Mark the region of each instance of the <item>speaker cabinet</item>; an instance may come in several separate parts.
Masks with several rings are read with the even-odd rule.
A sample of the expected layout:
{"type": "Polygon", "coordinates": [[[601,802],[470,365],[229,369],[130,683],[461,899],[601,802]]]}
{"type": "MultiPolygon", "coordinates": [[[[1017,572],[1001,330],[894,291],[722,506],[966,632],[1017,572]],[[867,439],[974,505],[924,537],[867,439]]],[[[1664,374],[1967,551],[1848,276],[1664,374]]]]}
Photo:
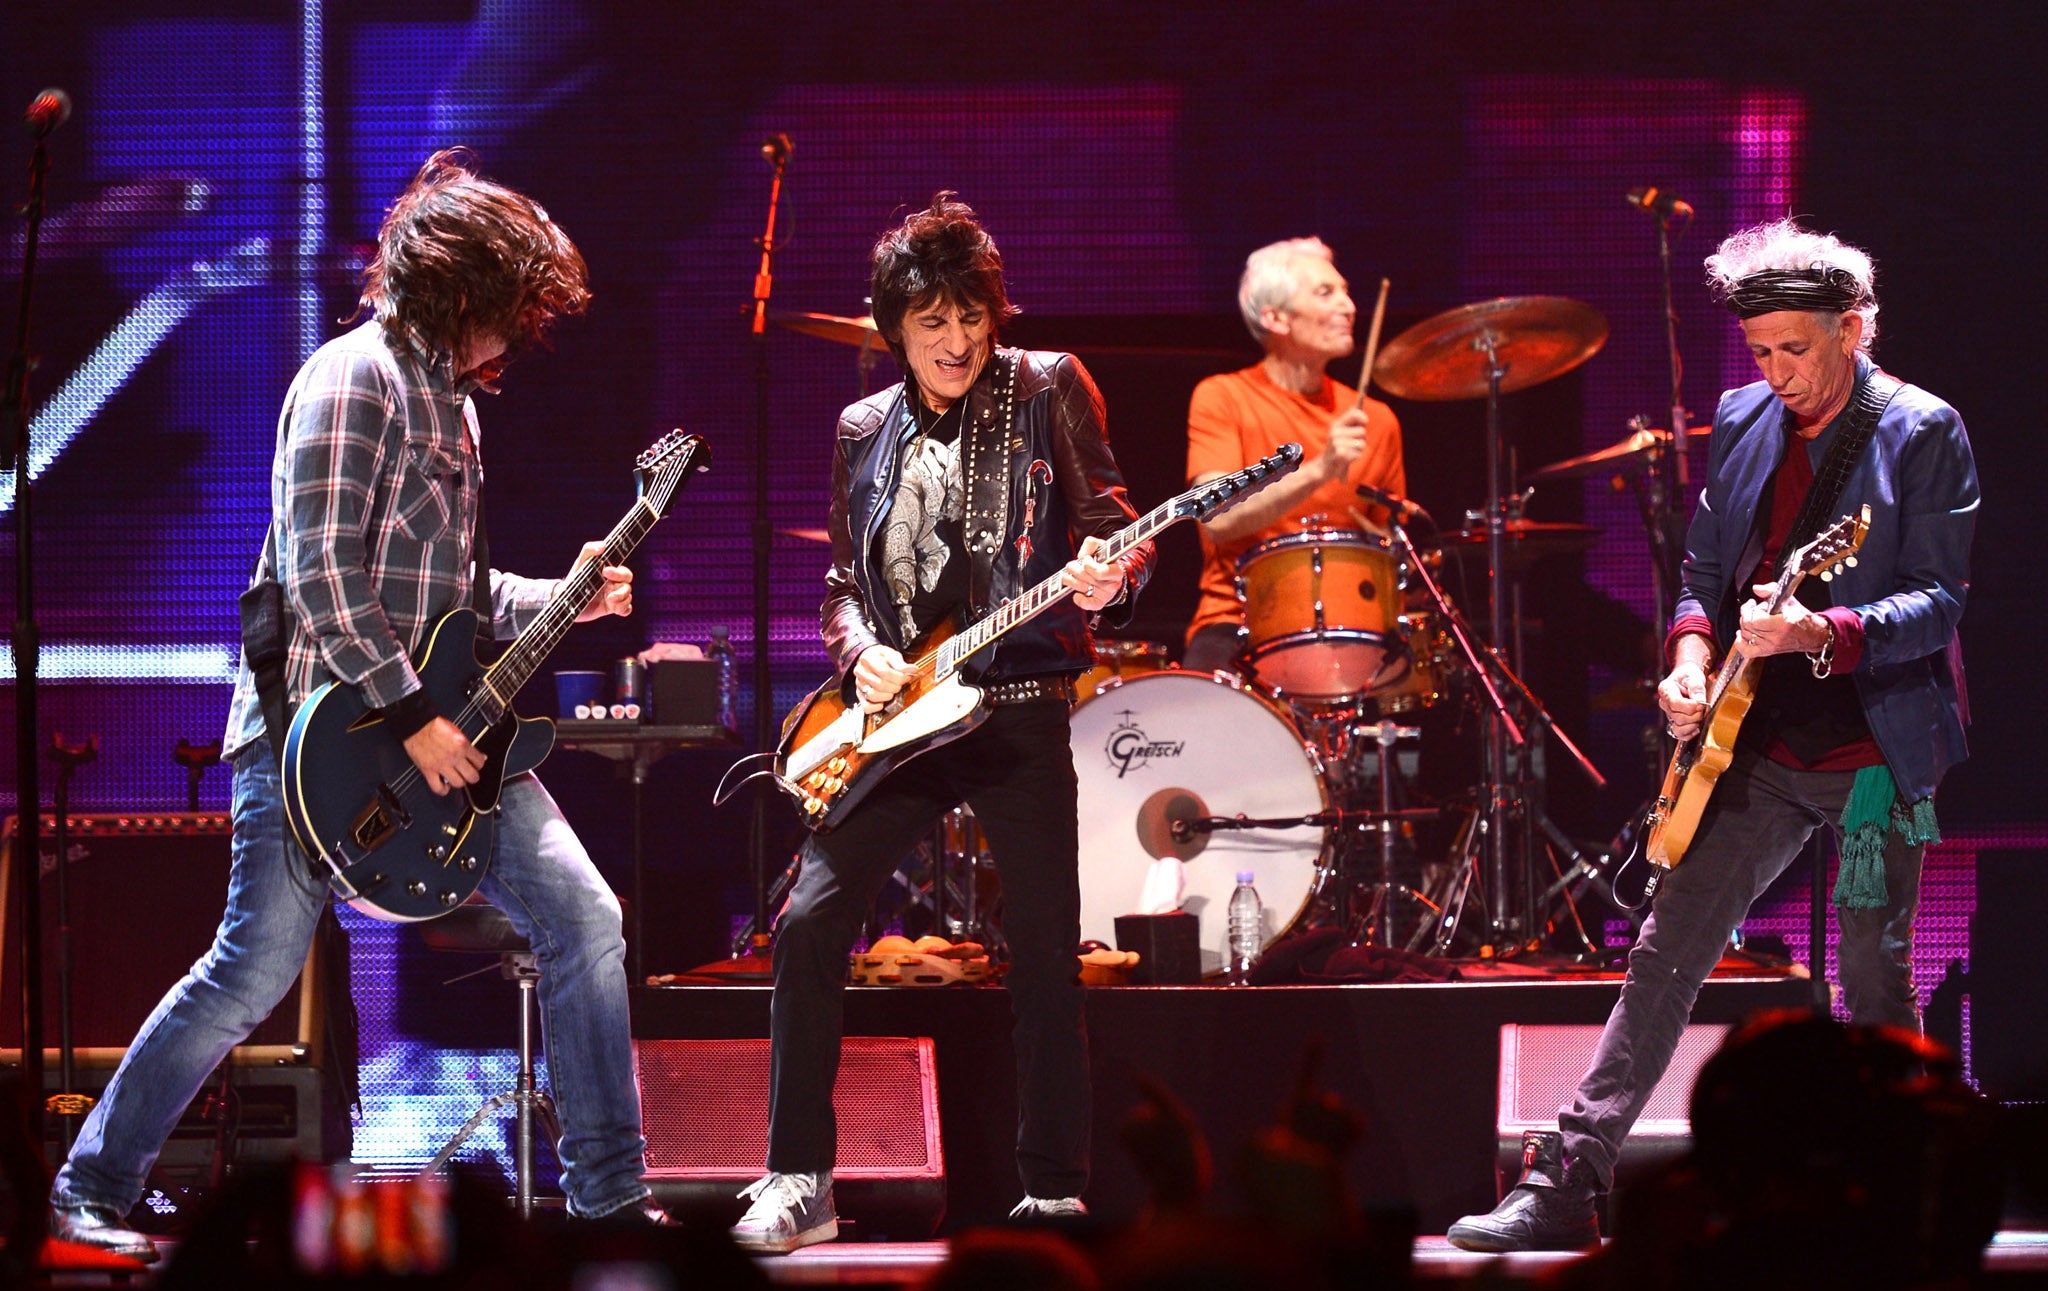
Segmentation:
{"type": "MultiPolygon", "coordinates": [[[[231,857],[229,817],[214,813],[111,813],[68,816],[65,868],[70,915],[74,1043],[88,1062],[111,1066],[103,1050],[117,1060],[162,997],[209,947],[225,906],[231,857]]],[[[262,1049],[255,1061],[299,1061],[316,1043],[318,1016],[315,974],[306,971],[284,1001],[244,1044],[262,1049]]],[[[40,825],[44,1046],[53,1051],[59,1039],[56,821],[45,815],[40,825]]],[[[21,876],[17,818],[9,816],[0,839],[0,891],[8,916],[0,949],[0,998],[19,1001],[18,899],[14,890],[21,876]]],[[[0,1010],[0,1046],[19,1049],[22,1023],[18,1006],[0,1010]]]]}
{"type": "MultiPolygon", "coordinates": [[[[1499,1086],[1497,1112],[1497,1185],[1500,1196],[1514,1187],[1521,1169],[1521,1136],[1525,1130],[1556,1130],[1559,1110],[1569,1105],[1592,1060],[1603,1026],[1594,1025],[1506,1025],[1500,1028],[1499,1086]]],[[[1669,1161],[1690,1148],[1688,1101],[1699,1069],[1720,1046],[1730,1028],[1723,1024],[1688,1025],[1665,1073],[1624,1144],[1616,1172],[1618,1181],[1644,1168],[1669,1161]]]]}
{"type": "MultiPolygon", "coordinates": [[[[762,1039],[636,1040],[635,1049],[647,1150],[647,1183],[666,1207],[731,1221],[745,1209],[736,1192],[765,1172],[770,1042],[762,1039]]],[[[945,1172],[939,1125],[933,1042],[925,1037],[845,1037],[833,1100],[839,1130],[834,1199],[840,1214],[862,1225],[864,1237],[924,1238],[936,1231],[945,1209],[945,1172]]]]}

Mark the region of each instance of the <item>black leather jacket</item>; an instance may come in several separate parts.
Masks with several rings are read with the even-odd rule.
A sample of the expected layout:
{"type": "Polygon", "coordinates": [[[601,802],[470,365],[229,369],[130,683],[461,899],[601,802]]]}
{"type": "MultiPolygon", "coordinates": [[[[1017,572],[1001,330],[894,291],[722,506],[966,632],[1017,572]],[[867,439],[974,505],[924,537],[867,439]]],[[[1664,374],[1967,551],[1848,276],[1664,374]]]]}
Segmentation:
{"type": "MultiPolygon", "coordinates": [[[[963,533],[970,555],[970,622],[1058,573],[1087,535],[1108,538],[1136,518],[1106,439],[1101,394],[1079,361],[1069,354],[998,349],[966,397],[961,465],[967,493],[963,533]]],[[[874,541],[894,494],[903,442],[917,430],[905,383],[899,383],[844,410],[834,456],[829,530],[833,549],[820,628],[843,683],[862,649],[879,642],[906,651],[893,613],[869,610],[891,602],[873,562],[874,541]]],[[[1066,598],[998,639],[990,661],[977,656],[967,670],[977,681],[992,682],[1083,671],[1094,664],[1087,613],[1066,598]]],[[[1128,621],[1133,600],[1151,571],[1155,552],[1147,541],[1125,558],[1130,571],[1123,598],[1101,615],[1115,625],[1128,621]]]]}

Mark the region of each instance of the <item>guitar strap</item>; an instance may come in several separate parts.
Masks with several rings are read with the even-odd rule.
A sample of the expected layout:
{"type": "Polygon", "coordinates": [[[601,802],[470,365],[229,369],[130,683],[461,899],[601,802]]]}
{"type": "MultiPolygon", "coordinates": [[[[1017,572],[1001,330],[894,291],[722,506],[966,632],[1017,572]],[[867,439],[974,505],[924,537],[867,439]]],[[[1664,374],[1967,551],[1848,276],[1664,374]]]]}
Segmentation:
{"type": "Polygon", "coordinates": [[[1856,396],[1850,414],[1823,456],[1799,513],[1779,550],[1788,554],[1810,540],[1831,520],[1847,479],[1860,459],[1886,407],[1904,383],[1875,368],[1856,396]]]}
{"type": "Polygon", "coordinates": [[[293,618],[277,575],[278,560],[275,521],[266,530],[266,541],[257,577],[238,599],[243,651],[252,673],[272,752],[281,767],[286,735],[285,672],[293,618]]]}
{"type": "Polygon", "coordinates": [[[491,589],[488,536],[482,497],[479,489],[476,501],[476,522],[473,541],[473,578],[471,605],[478,618],[477,633],[477,646],[480,653],[493,647],[495,639],[493,629],[493,605],[491,589]]]}

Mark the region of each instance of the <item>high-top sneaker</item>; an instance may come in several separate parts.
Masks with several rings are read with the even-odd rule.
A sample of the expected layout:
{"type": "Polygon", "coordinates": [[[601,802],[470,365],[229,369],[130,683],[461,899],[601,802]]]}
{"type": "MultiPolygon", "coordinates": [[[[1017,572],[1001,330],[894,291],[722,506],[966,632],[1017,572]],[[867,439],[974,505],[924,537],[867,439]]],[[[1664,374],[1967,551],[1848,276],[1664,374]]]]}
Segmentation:
{"type": "Polygon", "coordinates": [[[1581,1249],[1599,1240],[1594,1186],[1587,1171],[1569,1169],[1564,1161],[1562,1135],[1554,1131],[1525,1131],[1523,1138],[1522,1171],[1517,1184],[1490,1213],[1465,1217],[1451,1226],[1446,1236],[1453,1245],[1466,1250],[1497,1252],[1581,1249]]]}

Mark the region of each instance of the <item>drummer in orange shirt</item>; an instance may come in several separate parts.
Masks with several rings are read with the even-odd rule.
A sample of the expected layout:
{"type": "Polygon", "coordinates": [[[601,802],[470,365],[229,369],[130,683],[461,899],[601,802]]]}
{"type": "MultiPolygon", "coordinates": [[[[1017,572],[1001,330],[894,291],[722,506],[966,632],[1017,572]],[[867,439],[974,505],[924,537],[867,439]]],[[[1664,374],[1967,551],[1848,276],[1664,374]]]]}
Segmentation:
{"type": "MultiPolygon", "coordinates": [[[[1328,245],[1316,238],[1299,238],[1263,246],[1248,257],[1237,296],[1247,327],[1266,351],[1260,364],[1207,378],[1193,392],[1189,412],[1188,481],[1195,485],[1240,469],[1291,441],[1301,443],[1307,455],[1302,467],[1200,526],[1204,557],[1200,600],[1189,629],[1183,667],[1207,672],[1234,667],[1246,648],[1246,608],[1236,592],[1239,559],[1261,543],[1310,530],[1376,531],[1385,513],[1360,501],[1354,486],[1367,483],[1398,495],[1406,491],[1399,423],[1387,405],[1369,398],[1356,410],[1357,391],[1325,375],[1327,363],[1353,353],[1357,310],[1328,245]]],[[[1383,541],[1369,531],[1348,538],[1378,560],[1383,541]]],[[[1398,593],[1389,587],[1391,604],[1373,614],[1398,615],[1398,593]]]]}

